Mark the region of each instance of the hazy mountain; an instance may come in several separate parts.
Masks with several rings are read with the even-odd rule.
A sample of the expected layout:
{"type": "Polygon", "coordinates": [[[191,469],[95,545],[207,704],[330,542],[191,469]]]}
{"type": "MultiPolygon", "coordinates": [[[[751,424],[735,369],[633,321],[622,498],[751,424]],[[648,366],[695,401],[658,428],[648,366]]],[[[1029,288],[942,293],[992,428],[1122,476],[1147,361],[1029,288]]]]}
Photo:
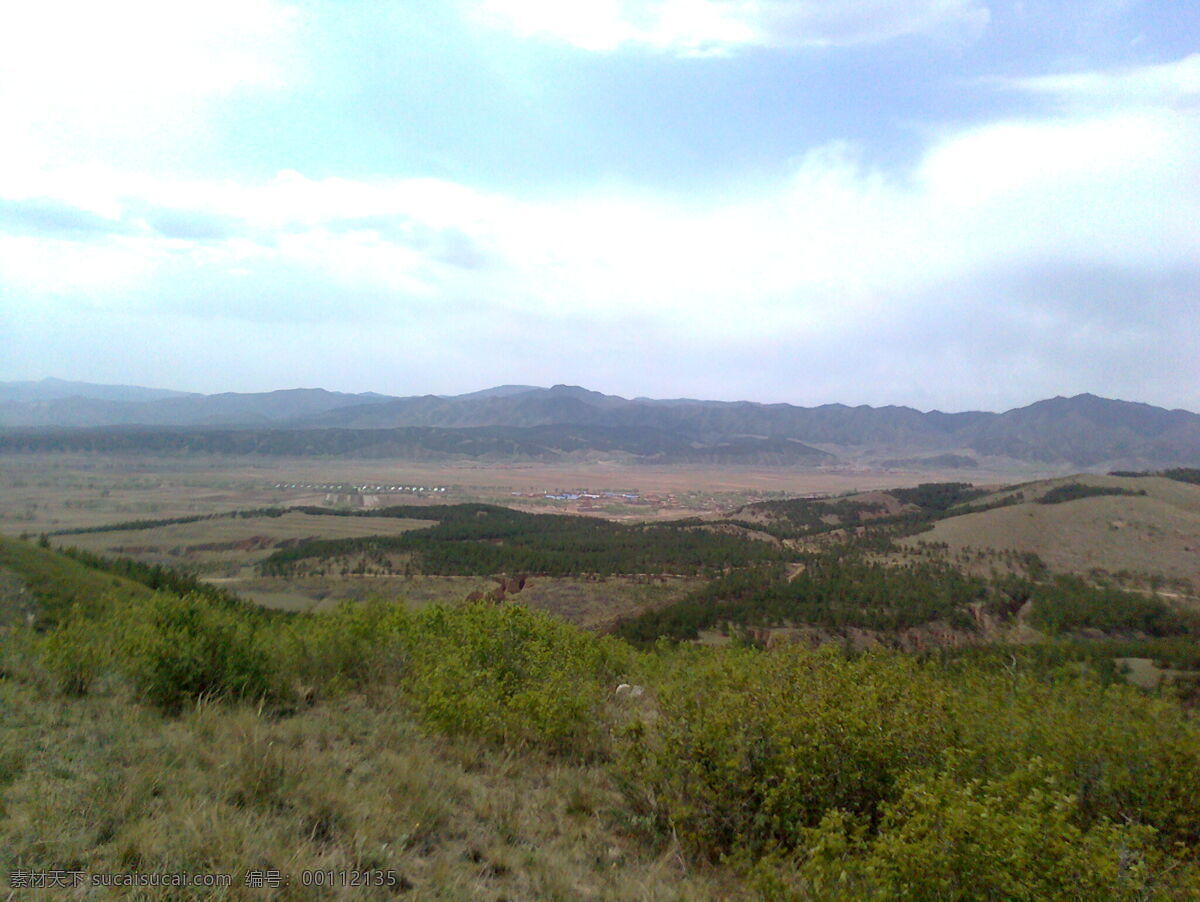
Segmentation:
{"type": "Polygon", "coordinates": [[[95,384],[62,380],[54,378],[46,378],[38,381],[0,382],[0,403],[9,401],[23,403],[52,401],[70,398],[79,398],[123,402],[141,402],[169,398],[196,396],[192,393],[135,386],[95,384]]]}
{"type": "Polygon", "coordinates": [[[1050,462],[1063,461],[1084,466],[1110,462],[1136,466],[1144,463],[1191,464],[1200,461],[1200,416],[1183,410],[1168,410],[1145,404],[1106,399],[1088,393],[1069,398],[1059,397],[1039,402],[973,423],[963,434],[968,445],[979,453],[1050,462]]]}
{"type": "Polygon", "coordinates": [[[460,400],[489,397],[503,397],[533,391],[543,390],[542,387],[525,385],[504,385],[472,392],[453,396],[440,396],[460,400]]]}
{"type": "Polygon", "coordinates": [[[49,426],[82,427],[124,425],[182,426],[195,425],[226,425],[249,426],[288,422],[349,405],[367,406],[391,400],[388,395],[332,393],[323,389],[290,389],[263,393],[173,394],[148,400],[108,400],[90,396],[78,395],[25,402],[15,401],[0,402],[0,426],[49,426]]]}
{"type": "MultiPolygon", "coordinates": [[[[343,453],[305,449],[341,447],[335,437],[301,436],[303,432],[364,433],[349,442],[346,453],[365,453],[366,448],[408,448],[406,453],[499,456],[544,458],[548,455],[599,453],[628,454],[641,459],[816,463],[826,453],[881,463],[936,467],[980,457],[1033,462],[1051,466],[1133,468],[1200,464],[1200,415],[1086,395],[1050,399],[1002,413],[919,411],[909,407],[829,404],[811,408],[740,401],[626,399],[574,386],[507,385],[457,396],[394,397],[372,393],[352,394],[306,389],[247,394],[177,395],[137,401],[80,396],[0,401],[0,427],[97,427],[120,426],[240,428],[252,432],[233,444],[256,448],[294,446],[298,453],[343,453]],[[288,438],[265,439],[263,430],[287,431],[288,438]]],[[[138,441],[147,442],[148,432],[137,430],[138,441]]],[[[0,388],[22,391],[20,382],[0,388]]]]}
{"type": "Polygon", "coordinates": [[[47,453],[62,451],[108,453],[199,453],[284,456],[320,455],[423,460],[479,459],[486,460],[584,460],[597,457],[658,464],[695,463],[754,466],[814,465],[833,461],[832,455],[794,440],[745,437],[706,444],[657,429],[586,426],[558,424],[532,427],[405,427],[386,429],[238,429],[123,426],[79,429],[12,429],[0,431],[0,452],[47,453]]]}

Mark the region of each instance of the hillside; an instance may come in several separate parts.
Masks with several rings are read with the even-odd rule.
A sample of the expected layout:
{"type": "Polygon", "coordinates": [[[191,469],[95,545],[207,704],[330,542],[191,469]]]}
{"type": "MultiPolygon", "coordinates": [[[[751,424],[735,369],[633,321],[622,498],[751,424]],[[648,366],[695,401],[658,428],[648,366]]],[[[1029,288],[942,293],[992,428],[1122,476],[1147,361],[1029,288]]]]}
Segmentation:
{"type": "Polygon", "coordinates": [[[397,458],[420,461],[480,460],[485,461],[530,460],[552,462],[601,458],[636,463],[667,464],[695,463],[759,466],[817,465],[833,461],[834,456],[793,439],[743,436],[702,441],[649,428],[549,425],[523,428],[493,426],[464,428],[412,427],[377,429],[199,429],[128,427],[41,430],[13,429],[0,431],[0,452],[45,454],[56,452],[255,455],[272,456],[351,456],[361,458],[397,458]]]}
{"type": "Polygon", "coordinates": [[[49,447],[100,450],[118,445],[133,450],[198,450],[209,454],[230,446],[238,453],[344,454],[387,456],[547,459],[572,454],[617,454],[668,463],[696,461],[788,466],[851,461],[866,465],[918,468],[971,467],[983,460],[1037,464],[1045,468],[1156,468],[1200,463],[1200,415],[1084,395],[1042,401],[1002,413],[919,411],[911,408],[828,405],[810,408],[739,401],[626,399],[573,386],[503,386],[458,396],[389,397],[372,393],[352,394],[303,389],[252,394],[195,395],[118,401],[108,387],[71,389],[76,395],[32,396],[19,384],[0,390],[0,449],[28,449],[49,447]],[[178,430],[198,427],[216,431],[201,438],[178,430]],[[108,427],[103,432],[59,432],[83,428],[108,427]]]}
{"type": "Polygon", "coordinates": [[[70,381],[53,378],[48,378],[38,381],[0,382],[0,403],[9,402],[25,403],[54,401],[74,397],[106,401],[127,402],[142,402],[167,398],[182,398],[196,395],[190,392],[122,385],[107,385],[70,381]]]}
{"type": "MultiPolygon", "coordinates": [[[[765,650],[659,644],[646,653],[515,604],[437,604],[415,611],[385,600],[311,614],[270,615],[230,597],[196,592],[110,595],[73,614],[56,593],[82,585],[81,563],[47,549],[5,541],[6,580],[42,582],[45,604],[61,614],[35,631],[19,624],[0,629],[0,868],[12,874],[63,868],[96,888],[106,874],[230,874],[228,885],[148,886],[138,893],[148,899],[414,898],[680,900],[767,898],[844,902],[862,899],[1193,899],[1199,887],[1200,723],[1174,696],[1122,686],[1114,669],[1069,656],[1069,647],[979,649],[975,654],[917,657],[882,651],[856,655],[792,644],[765,650]]],[[[905,604],[923,594],[918,570],[890,575],[875,569],[905,604]]]]}
{"type": "Polygon", "coordinates": [[[1038,555],[1051,569],[1085,575],[1094,570],[1142,574],[1156,573],[1170,579],[1186,580],[1200,588],[1200,486],[1160,477],[1130,478],[1089,475],[1030,483],[1018,489],[1024,496],[1022,503],[943,519],[929,531],[901,540],[906,547],[914,547],[918,542],[945,543],[953,554],[969,548],[990,548],[1038,555]],[[1037,499],[1054,488],[1074,484],[1147,493],[1143,495],[1100,495],[1054,504],[1037,504],[1037,499]]]}

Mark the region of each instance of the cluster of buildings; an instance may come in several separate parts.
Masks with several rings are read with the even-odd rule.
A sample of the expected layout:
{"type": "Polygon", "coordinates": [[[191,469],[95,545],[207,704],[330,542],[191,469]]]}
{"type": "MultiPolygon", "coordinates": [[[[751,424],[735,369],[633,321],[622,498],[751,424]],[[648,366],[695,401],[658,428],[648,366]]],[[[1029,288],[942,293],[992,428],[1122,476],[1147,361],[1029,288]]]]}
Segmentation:
{"type": "Polygon", "coordinates": [[[550,493],[544,493],[542,497],[552,500],[586,500],[617,499],[635,503],[640,501],[640,495],[636,493],[602,492],[596,493],[582,491],[580,492],[550,493]]]}
{"type": "Polygon", "coordinates": [[[351,493],[424,493],[428,492],[437,493],[443,493],[447,491],[448,487],[432,487],[409,485],[383,485],[313,484],[297,483],[299,484],[280,483],[273,486],[277,489],[297,489],[318,490],[342,494],[351,493]]]}
{"type": "Polygon", "coordinates": [[[559,501],[579,501],[585,503],[601,500],[619,501],[634,504],[650,503],[650,497],[637,492],[624,492],[606,491],[594,492],[587,490],[575,490],[564,492],[512,492],[512,496],[536,498],[559,501]]]}

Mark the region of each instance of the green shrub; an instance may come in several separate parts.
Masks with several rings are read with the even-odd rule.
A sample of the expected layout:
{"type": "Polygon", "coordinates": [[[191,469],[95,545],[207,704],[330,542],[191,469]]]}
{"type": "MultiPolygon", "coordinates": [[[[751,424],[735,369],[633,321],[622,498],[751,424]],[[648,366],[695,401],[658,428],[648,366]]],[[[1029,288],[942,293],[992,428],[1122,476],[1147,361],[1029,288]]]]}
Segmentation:
{"type": "Polygon", "coordinates": [[[1025,672],[999,674],[977,669],[955,670],[954,716],[962,747],[968,751],[957,762],[962,779],[990,778],[1014,772],[1033,756],[1054,762],[1060,768],[1062,787],[1077,799],[1076,818],[1082,826],[1104,819],[1152,826],[1164,843],[1183,842],[1193,846],[1200,841],[1200,723],[1171,700],[1151,697],[1125,684],[1102,685],[1092,674],[1065,669],[1049,679],[1025,672]]]}
{"type": "Polygon", "coordinates": [[[73,696],[84,696],[111,659],[111,642],[102,622],[90,617],[77,605],[72,608],[70,615],[62,620],[58,626],[38,643],[42,665],[53,675],[61,692],[73,696]]]}
{"type": "Polygon", "coordinates": [[[895,797],[897,780],[906,770],[933,762],[952,737],[947,711],[948,689],[910,659],[891,654],[866,655],[851,661],[830,648],[813,651],[792,645],[763,653],[741,650],[681,653],[674,675],[657,688],[658,712],[652,723],[632,725],[622,759],[624,785],[637,788],[650,812],[694,853],[710,859],[742,849],[757,854],[769,848],[794,846],[804,829],[817,826],[828,809],[841,809],[874,822],[881,804],[895,797]]]}
{"type": "Polygon", "coordinates": [[[1138,900],[1151,897],[1157,879],[1170,867],[1152,845],[1152,829],[1102,820],[1083,830],[1073,819],[1077,799],[1063,791],[1054,768],[1035,758],[1002,779],[961,781],[947,772],[913,774],[903,779],[899,797],[884,806],[878,831],[873,835],[843,811],[831,811],[817,828],[804,832],[805,851],[794,870],[760,865],[758,879],[767,897],[871,900],[1040,902],[1044,900],[1138,900]]]}
{"type": "Polygon", "coordinates": [[[414,616],[409,641],[410,676],[408,685],[411,702],[425,723],[451,734],[470,734],[495,742],[539,745],[553,751],[588,755],[600,751],[603,737],[601,717],[604,702],[628,658],[627,649],[612,640],[596,637],[544,613],[516,605],[497,606],[478,604],[457,608],[430,606],[414,616]]]}
{"type": "Polygon", "coordinates": [[[178,712],[186,702],[203,698],[259,698],[277,695],[278,686],[263,635],[264,623],[239,608],[224,606],[198,594],[179,596],[159,592],[148,599],[128,607],[116,615],[118,663],[145,697],[167,712],[178,712]]]}
{"type": "Polygon", "coordinates": [[[332,611],[299,616],[277,630],[273,654],[273,665],[284,683],[324,694],[335,694],[357,688],[395,686],[405,675],[412,616],[402,604],[376,600],[362,603],[347,602],[332,611]]]}

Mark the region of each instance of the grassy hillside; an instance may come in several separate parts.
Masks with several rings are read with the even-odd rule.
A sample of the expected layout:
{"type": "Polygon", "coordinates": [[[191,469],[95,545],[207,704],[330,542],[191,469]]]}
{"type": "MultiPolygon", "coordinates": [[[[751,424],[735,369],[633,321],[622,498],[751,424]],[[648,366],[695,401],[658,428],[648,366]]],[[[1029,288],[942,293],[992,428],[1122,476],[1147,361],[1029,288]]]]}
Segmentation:
{"type": "Polygon", "coordinates": [[[150,590],[138,582],[91,568],[47,548],[38,547],[28,542],[0,536],[0,571],[8,571],[8,588],[0,605],[0,623],[26,620],[26,614],[32,614],[36,623],[42,626],[53,626],[66,617],[75,605],[92,612],[100,609],[104,599],[114,598],[124,600],[143,598],[150,594],[150,590]]]}
{"type": "MultiPolygon", "coordinates": [[[[971,547],[1037,554],[1051,569],[1085,575],[1097,569],[1112,573],[1157,574],[1170,579],[1185,580],[1200,588],[1200,486],[1161,477],[1132,478],[1088,475],[1028,484],[1020,489],[1026,498],[1021,503],[939,520],[930,531],[900,541],[907,548],[922,543],[944,543],[952,554],[971,547]],[[1073,484],[1109,490],[1121,489],[1145,495],[1100,495],[1047,504],[1037,503],[1045,494],[1073,484]]],[[[1012,497],[1012,491],[994,497],[1012,497]]]]}
{"type": "MultiPolygon", "coordinates": [[[[0,870],[68,868],[89,872],[229,872],[236,878],[228,889],[149,889],[143,898],[314,899],[321,898],[648,899],[1193,899],[1200,891],[1200,721],[1167,692],[1148,694],[1113,681],[1114,672],[1001,651],[919,659],[894,653],[847,654],[837,649],[659,647],[646,653],[518,605],[355,605],[321,613],[271,617],[219,597],[131,591],[75,610],[48,633],[12,626],[0,640],[0,870]],[[382,886],[338,890],[312,885],[315,869],[369,871],[382,886]],[[288,883],[263,890],[243,886],[246,873],[274,868],[288,883]]],[[[40,580],[50,608],[53,586],[82,587],[78,564],[39,548],[9,548],[6,561],[20,579],[40,580]]]]}

